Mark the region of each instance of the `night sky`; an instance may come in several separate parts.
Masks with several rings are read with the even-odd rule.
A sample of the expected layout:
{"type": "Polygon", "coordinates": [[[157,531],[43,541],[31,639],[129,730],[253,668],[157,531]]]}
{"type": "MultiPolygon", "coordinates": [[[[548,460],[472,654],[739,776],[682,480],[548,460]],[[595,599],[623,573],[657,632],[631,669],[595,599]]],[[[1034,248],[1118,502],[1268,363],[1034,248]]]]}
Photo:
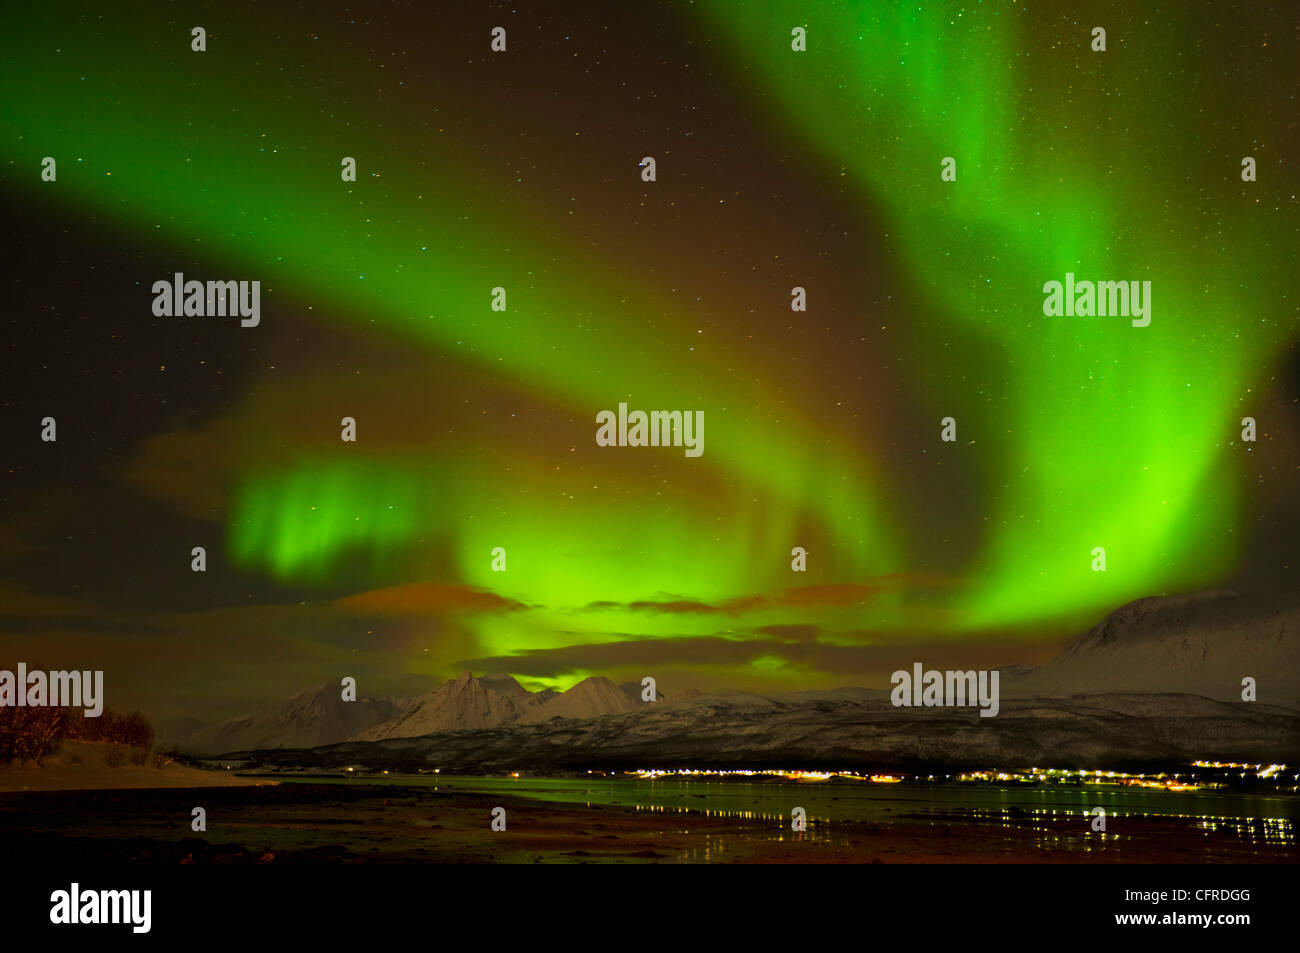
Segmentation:
{"type": "Polygon", "coordinates": [[[1065,640],[1132,598],[1221,586],[1252,594],[1294,589],[1300,513],[1300,333],[1297,306],[1297,29],[1291,5],[1079,3],[602,3],[28,4],[4,33],[0,174],[7,214],[0,508],[0,667],[104,669],[107,704],[168,716],[225,717],[349,674],[365,696],[418,691],[462,671],[513,674],[530,688],[655,675],[663,692],[883,686],[898,665],[985,666],[1047,660],[1065,640]],[[1045,317],[1043,284],[1075,278],[1153,282],[1150,327],[1119,317],[1045,317]],[[261,318],[154,316],[151,286],[179,271],[188,279],[261,281],[261,318]],[[596,446],[596,413],[628,408],[705,412],[704,450],[596,446]],[[191,547],[207,547],[207,572],[191,572],[191,547]],[[1241,417],[1256,418],[1257,442],[1241,442],[1241,417]],[[807,53],[790,50],[794,26],[807,28],[807,53]],[[207,29],[207,51],[191,51],[191,27],[207,29]],[[343,416],[356,418],[356,443],[339,439],[343,416]],[[1256,158],[1258,181],[1241,181],[1242,157],[1256,158]],[[356,182],[340,180],[342,157],[356,157],[356,182]],[[57,419],[57,442],[40,440],[44,416],[57,419]],[[57,181],[41,181],[42,157],[57,159],[57,181]],[[494,26],[507,29],[507,51],[489,49],[494,26]],[[807,312],[791,311],[793,287],[807,289],[807,312]],[[794,546],[807,549],[807,572],[791,571],[794,546]],[[1107,51],[1091,50],[1092,27],[1107,29],[1107,51]],[[939,440],[946,416],[956,418],[957,441],[939,440]],[[644,156],[656,158],[657,181],[641,180],[644,156]],[[492,571],[492,548],[505,547],[507,571],[492,571]],[[506,288],[507,310],[492,311],[492,288],[506,288]],[[956,182],[939,177],[946,156],[957,159],[956,182]]]}

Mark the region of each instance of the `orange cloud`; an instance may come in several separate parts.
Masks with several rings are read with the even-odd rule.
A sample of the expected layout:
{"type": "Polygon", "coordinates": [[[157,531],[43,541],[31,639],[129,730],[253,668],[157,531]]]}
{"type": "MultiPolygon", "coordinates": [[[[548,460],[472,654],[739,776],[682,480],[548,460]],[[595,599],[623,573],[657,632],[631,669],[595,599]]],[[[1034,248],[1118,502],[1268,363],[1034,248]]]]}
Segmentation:
{"type": "Polygon", "coordinates": [[[530,608],[523,603],[471,586],[430,583],[413,583],[360,593],[337,600],[335,604],[341,608],[361,614],[402,615],[419,615],[463,611],[475,612],[518,611],[530,608]]]}

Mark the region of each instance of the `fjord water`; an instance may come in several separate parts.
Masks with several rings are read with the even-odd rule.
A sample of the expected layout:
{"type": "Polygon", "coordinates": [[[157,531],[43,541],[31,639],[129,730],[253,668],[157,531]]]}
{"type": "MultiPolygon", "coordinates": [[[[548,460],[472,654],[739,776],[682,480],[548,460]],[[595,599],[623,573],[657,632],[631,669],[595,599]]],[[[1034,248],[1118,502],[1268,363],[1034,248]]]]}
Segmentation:
{"type": "Polygon", "coordinates": [[[691,810],[719,817],[788,818],[792,807],[803,806],[810,821],[873,822],[917,818],[1009,812],[1013,817],[1045,812],[1082,817],[1100,806],[1110,818],[1128,815],[1198,818],[1210,821],[1270,821],[1290,840],[1300,813],[1300,798],[1213,791],[1180,792],[1106,784],[941,784],[771,780],[740,780],[614,777],[563,778],[366,775],[362,777],[337,779],[343,783],[413,785],[454,793],[500,794],[568,804],[603,805],[663,811],[691,810]]]}

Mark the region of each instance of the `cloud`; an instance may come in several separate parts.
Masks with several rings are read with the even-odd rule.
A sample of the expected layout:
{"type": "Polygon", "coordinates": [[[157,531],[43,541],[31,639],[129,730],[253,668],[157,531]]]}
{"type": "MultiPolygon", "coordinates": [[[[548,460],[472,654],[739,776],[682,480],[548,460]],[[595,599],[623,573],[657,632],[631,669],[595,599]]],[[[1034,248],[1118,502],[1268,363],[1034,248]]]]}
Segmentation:
{"type": "Polygon", "coordinates": [[[529,609],[525,604],[478,587],[432,583],[413,583],[359,593],[336,600],[335,604],[343,609],[360,614],[393,615],[421,615],[465,611],[477,612],[518,611],[529,609]]]}
{"type": "MultiPolygon", "coordinates": [[[[989,669],[1026,662],[1033,664],[1047,660],[1051,649],[1014,640],[973,643],[942,641],[856,645],[823,644],[814,640],[784,641],[766,635],[739,641],[715,636],[642,639],[531,650],[518,654],[461,660],[455,666],[471,670],[500,672],[526,678],[559,679],[576,674],[598,673],[616,678],[655,674],[666,671],[692,674],[692,680],[705,686],[750,678],[757,686],[764,682],[749,666],[760,660],[773,663],[766,665],[762,677],[797,676],[801,687],[846,687],[889,688],[889,674],[919,661],[932,669],[989,669]]],[[[804,630],[809,626],[774,627],[804,630]]]]}
{"type": "Polygon", "coordinates": [[[683,600],[673,600],[671,601],[636,601],[624,605],[617,603],[593,603],[592,606],[625,608],[634,611],[646,611],[673,614],[713,613],[727,611],[723,608],[706,603],[683,600]]]}
{"type": "Polygon", "coordinates": [[[585,608],[592,610],[619,608],[636,611],[670,614],[722,614],[737,615],[741,613],[773,608],[799,606],[838,606],[864,604],[878,589],[872,586],[857,584],[832,584],[793,588],[773,596],[756,595],[733,598],[716,602],[705,602],[682,599],[642,600],[626,603],[602,601],[589,603],[585,608]]]}
{"type": "Polygon", "coordinates": [[[724,614],[737,615],[743,612],[760,611],[781,608],[846,607],[866,605],[880,592],[951,587],[959,584],[958,580],[933,574],[915,574],[895,573],[878,577],[863,583],[817,584],[790,588],[774,595],[759,595],[736,597],[714,602],[706,602],[676,598],[657,600],[644,600],[626,603],[604,601],[590,602],[585,608],[592,611],[617,608],[667,614],[724,614]]]}
{"type": "Polygon", "coordinates": [[[567,646],[555,649],[527,650],[520,654],[469,659],[456,663],[458,668],[504,672],[513,675],[552,678],[583,671],[606,671],[629,666],[651,667],[658,665],[684,662],[694,666],[742,665],[771,652],[773,644],[766,640],[739,641],[712,636],[643,639],[567,646]]]}
{"type": "Polygon", "coordinates": [[[815,639],[821,631],[821,627],[814,624],[776,624],[758,627],[754,631],[756,635],[770,636],[782,641],[807,641],[815,639]]]}

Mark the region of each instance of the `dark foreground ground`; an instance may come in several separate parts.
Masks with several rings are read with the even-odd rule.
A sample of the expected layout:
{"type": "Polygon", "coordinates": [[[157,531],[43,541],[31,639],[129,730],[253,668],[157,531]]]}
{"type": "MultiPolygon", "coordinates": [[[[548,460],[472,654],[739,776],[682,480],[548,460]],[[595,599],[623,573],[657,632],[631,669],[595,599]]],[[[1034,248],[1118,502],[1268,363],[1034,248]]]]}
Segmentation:
{"type": "Polygon", "coordinates": [[[296,783],[243,788],[0,793],[0,840],[9,856],[31,855],[93,863],[220,864],[243,863],[644,863],[648,862],[817,863],[1293,863],[1300,859],[1295,844],[1270,842],[1247,830],[1207,829],[1193,818],[1152,817],[1113,819],[1108,834],[1095,833],[1079,818],[1038,817],[1012,809],[995,813],[907,816],[880,823],[812,823],[803,835],[790,832],[788,820],[708,817],[698,813],[552,803],[517,797],[444,792],[415,787],[296,783]],[[191,831],[192,808],[202,806],[207,811],[207,832],[191,831]],[[505,807],[508,830],[490,830],[492,808],[505,807]]]}

